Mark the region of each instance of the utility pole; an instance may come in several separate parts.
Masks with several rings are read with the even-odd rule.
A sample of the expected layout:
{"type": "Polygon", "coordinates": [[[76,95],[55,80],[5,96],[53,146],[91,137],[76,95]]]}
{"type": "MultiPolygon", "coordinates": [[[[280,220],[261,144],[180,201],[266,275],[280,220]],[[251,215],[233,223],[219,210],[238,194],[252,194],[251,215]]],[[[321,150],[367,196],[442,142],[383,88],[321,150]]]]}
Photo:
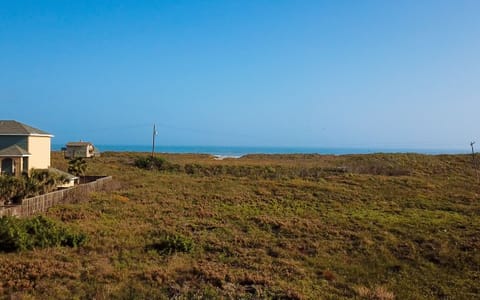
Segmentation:
{"type": "Polygon", "coordinates": [[[472,159],[473,163],[475,163],[475,159],[474,144],[477,142],[473,141],[470,143],[470,145],[472,149],[472,159]]]}
{"type": "Polygon", "coordinates": [[[470,144],[470,145],[472,149],[472,163],[473,167],[475,170],[477,178],[478,181],[479,179],[479,175],[478,170],[476,165],[475,154],[474,147],[475,141],[472,141],[470,144]]]}
{"type": "Polygon", "coordinates": [[[155,138],[158,133],[156,129],[155,123],[153,126],[152,146],[152,163],[153,161],[155,150],[155,138]]]}

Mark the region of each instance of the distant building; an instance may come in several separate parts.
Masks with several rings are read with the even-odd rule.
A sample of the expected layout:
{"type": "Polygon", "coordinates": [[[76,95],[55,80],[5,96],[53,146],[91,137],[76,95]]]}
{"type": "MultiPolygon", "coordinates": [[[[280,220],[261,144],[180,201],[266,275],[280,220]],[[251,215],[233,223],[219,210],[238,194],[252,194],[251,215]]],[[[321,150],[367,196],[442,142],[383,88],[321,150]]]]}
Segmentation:
{"type": "Polygon", "coordinates": [[[0,120],[0,174],[4,173],[18,176],[24,172],[28,172],[31,168],[38,169],[46,169],[50,167],[51,155],[51,139],[54,135],[41,130],[13,120],[0,120]]]}
{"type": "Polygon", "coordinates": [[[85,142],[79,141],[81,142],[71,142],[67,143],[65,150],[65,157],[68,158],[88,158],[93,157],[101,155],[91,142],[85,142]]]}

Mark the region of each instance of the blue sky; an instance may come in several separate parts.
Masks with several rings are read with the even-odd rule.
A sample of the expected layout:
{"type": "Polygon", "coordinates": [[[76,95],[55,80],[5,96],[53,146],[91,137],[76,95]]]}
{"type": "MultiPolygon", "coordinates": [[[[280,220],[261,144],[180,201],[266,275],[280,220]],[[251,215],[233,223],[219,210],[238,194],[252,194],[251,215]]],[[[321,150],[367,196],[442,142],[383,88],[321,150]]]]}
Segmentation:
{"type": "Polygon", "coordinates": [[[2,1],[0,8],[0,119],[14,119],[53,133],[56,143],[82,139],[99,144],[150,144],[152,123],[158,123],[159,145],[290,146],[317,147],[468,148],[469,142],[479,138],[480,82],[480,1],[407,1],[301,1],[265,0],[247,1],[20,1],[2,1]]]}

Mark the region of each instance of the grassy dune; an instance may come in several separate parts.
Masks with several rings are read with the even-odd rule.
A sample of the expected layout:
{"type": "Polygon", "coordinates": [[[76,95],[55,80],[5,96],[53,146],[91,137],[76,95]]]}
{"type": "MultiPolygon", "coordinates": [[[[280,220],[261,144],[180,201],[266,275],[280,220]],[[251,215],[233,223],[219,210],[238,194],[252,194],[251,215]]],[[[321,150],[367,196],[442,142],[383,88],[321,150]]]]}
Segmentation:
{"type": "MultiPolygon", "coordinates": [[[[348,298],[367,299],[471,299],[480,297],[480,186],[469,156],[432,156],[408,154],[388,154],[333,156],[305,155],[252,155],[241,158],[218,161],[207,155],[160,155],[177,168],[171,171],[142,170],[133,165],[138,153],[106,153],[101,157],[88,162],[88,173],[92,175],[113,175],[119,185],[118,191],[91,194],[88,202],[53,207],[46,215],[88,235],[88,243],[75,249],[58,247],[13,253],[0,253],[0,294],[17,296],[27,299],[64,298],[112,299],[215,298],[334,299],[348,298]]],[[[53,154],[53,167],[67,169],[67,163],[58,152],[53,154]]]]}

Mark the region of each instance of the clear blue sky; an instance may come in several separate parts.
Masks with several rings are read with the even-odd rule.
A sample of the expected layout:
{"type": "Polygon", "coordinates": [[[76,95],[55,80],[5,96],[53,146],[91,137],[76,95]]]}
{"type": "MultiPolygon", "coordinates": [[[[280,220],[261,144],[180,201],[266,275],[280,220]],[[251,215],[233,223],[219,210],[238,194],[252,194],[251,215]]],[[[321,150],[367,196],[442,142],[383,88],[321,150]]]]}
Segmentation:
{"type": "Polygon", "coordinates": [[[0,11],[0,119],[14,119],[53,133],[56,143],[82,139],[99,144],[150,144],[152,123],[158,123],[158,143],[162,145],[308,146],[316,147],[468,148],[471,140],[480,139],[480,1],[437,0],[389,1],[321,1],[283,0],[227,1],[24,1],[1,1],[0,11]]]}

